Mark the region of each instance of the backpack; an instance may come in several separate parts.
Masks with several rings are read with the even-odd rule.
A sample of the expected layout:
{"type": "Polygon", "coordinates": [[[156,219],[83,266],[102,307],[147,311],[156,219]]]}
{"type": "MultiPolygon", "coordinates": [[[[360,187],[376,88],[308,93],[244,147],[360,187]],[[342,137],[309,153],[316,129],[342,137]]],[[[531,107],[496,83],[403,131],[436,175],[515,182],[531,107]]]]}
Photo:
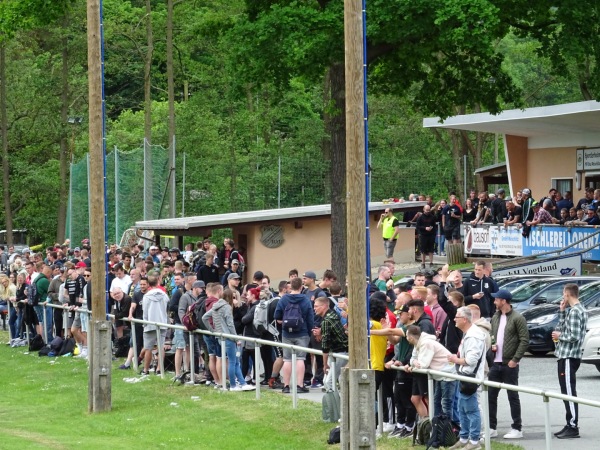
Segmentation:
{"type": "Polygon", "coordinates": [[[427,449],[431,448],[446,447],[454,445],[458,441],[458,436],[451,420],[447,416],[443,414],[434,418],[431,425],[431,436],[427,443],[427,449]]]}
{"type": "Polygon", "coordinates": [[[49,344],[51,351],[57,354],[59,353],[62,347],[64,340],[61,336],[57,336],[49,344]]]}
{"type": "Polygon", "coordinates": [[[127,357],[129,352],[130,346],[129,347],[130,337],[128,336],[124,336],[126,337],[117,338],[114,344],[114,356],[117,357],[127,357]]]}
{"type": "Polygon", "coordinates": [[[336,427],[331,430],[330,429],[329,437],[327,443],[331,445],[335,444],[339,444],[341,440],[341,435],[340,426],[336,426],[336,427]]]}
{"type": "Polygon", "coordinates": [[[29,344],[29,352],[32,352],[41,350],[44,346],[44,342],[43,338],[40,334],[36,334],[32,339],[29,344]]]}
{"type": "Polygon", "coordinates": [[[414,428],[413,441],[413,447],[415,444],[420,445],[426,445],[429,440],[431,436],[432,430],[432,425],[429,417],[424,417],[426,418],[422,418],[414,428]]]}
{"type": "Polygon", "coordinates": [[[293,303],[289,302],[286,306],[283,313],[282,322],[282,328],[285,329],[289,333],[296,333],[300,331],[303,327],[304,321],[299,303],[293,303]]]}
{"type": "Polygon", "coordinates": [[[205,298],[202,298],[189,306],[187,310],[182,319],[182,325],[189,331],[194,331],[199,329],[206,330],[206,328],[202,320],[202,317],[206,312],[205,298]]]}
{"type": "Polygon", "coordinates": [[[63,356],[71,354],[73,354],[76,346],[76,343],[74,338],[67,338],[69,339],[65,339],[59,353],[58,352],[57,356],[63,356]]]}
{"type": "Polygon", "coordinates": [[[39,302],[39,297],[37,291],[37,286],[35,282],[35,281],[28,285],[28,287],[27,300],[29,305],[33,306],[37,306],[39,302]]]}
{"type": "Polygon", "coordinates": [[[278,336],[278,332],[276,327],[268,321],[268,316],[269,306],[274,299],[264,300],[266,299],[261,299],[258,304],[255,308],[253,321],[253,325],[258,334],[262,335],[268,332],[274,336],[278,336]]]}
{"type": "Polygon", "coordinates": [[[338,391],[328,391],[322,398],[322,417],[323,421],[337,423],[341,416],[340,411],[340,396],[338,391]]]}
{"type": "Polygon", "coordinates": [[[45,356],[50,356],[50,354],[52,351],[50,347],[50,346],[47,345],[38,351],[38,356],[42,357],[45,356]]]}

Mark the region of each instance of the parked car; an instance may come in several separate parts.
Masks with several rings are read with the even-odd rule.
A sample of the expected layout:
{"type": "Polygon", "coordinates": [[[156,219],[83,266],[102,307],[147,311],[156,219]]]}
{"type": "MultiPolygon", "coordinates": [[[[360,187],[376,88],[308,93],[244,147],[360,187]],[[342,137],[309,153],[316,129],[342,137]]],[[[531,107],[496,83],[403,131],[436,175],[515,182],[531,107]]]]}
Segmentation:
{"type": "Polygon", "coordinates": [[[508,289],[511,293],[520,287],[530,283],[534,281],[551,278],[553,277],[546,275],[507,275],[505,276],[494,277],[499,289],[508,289]]]}
{"type": "Polygon", "coordinates": [[[587,326],[587,330],[583,345],[583,350],[582,363],[591,364],[595,365],[598,371],[600,371],[600,308],[589,310],[589,314],[587,326]]]}
{"type": "MultiPolygon", "coordinates": [[[[558,319],[559,307],[562,295],[551,303],[533,307],[523,312],[522,315],[526,319],[530,336],[529,347],[529,352],[535,355],[542,355],[554,351],[555,345],[551,338],[551,334],[558,324],[558,319]]],[[[600,313],[600,280],[581,287],[579,295],[579,299],[585,308],[589,310],[590,317],[594,317],[600,313]]]]}
{"type": "Polygon", "coordinates": [[[521,313],[533,306],[551,302],[558,298],[562,298],[563,289],[566,284],[570,283],[574,283],[580,286],[596,281],[600,281],[598,277],[558,277],[535,280],[518,288],[513,293],[512,303],[513,309],[521,313]]]}

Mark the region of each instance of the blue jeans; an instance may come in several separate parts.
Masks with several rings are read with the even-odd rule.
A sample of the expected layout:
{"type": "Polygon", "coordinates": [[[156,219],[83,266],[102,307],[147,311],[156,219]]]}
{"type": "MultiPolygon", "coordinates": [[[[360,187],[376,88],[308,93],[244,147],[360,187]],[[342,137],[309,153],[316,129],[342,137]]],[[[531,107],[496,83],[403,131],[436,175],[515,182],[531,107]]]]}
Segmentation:
{"type": "Polygon", "coordinates": [[[236,342],[226,339],[226,355],[228,359],[228,373],[230,381],[230,386],[235,388],[236,384],[236,378],[238,384],[242,386],[246,384],[244,377],[242,373],[240,361],[236,354],[237,348],[236,342]]]}
{"type": "Polygon", "coordinates": [[[49,306],[44,306],[43,304],[39,304],[33,307],[38,317],[39,323],[46,327],[47,337],[47,343],[49,343],[53,340],[53,336],[52,332],[53,328],[53,308],[49,306]],[[46,312],[46,320],[44,323],[44,309],[46,312]]]}
{"type": "Polygon", "coordinates": [[[21,324],[23,316],[23,310],[12,307],[10,308],[9,325],[10,333],[12,339],[21,338],[20,329],[21,331],[21,324]]]}
{"type": "Polygon", "coordinates": [[[438,416],[442,414],[446,416],[452,420],[453,412],[454,394],[455,396],[457,381],[434,381],[434,415],[438,416]]]}
{"type": "Polygon", "coordinates": [[[481,418],[478,403],[478,396],[477,392],[469,396],[459,393],[459,400],[460,432],[460,438],[463,440],[479,441],[481,430],[481,418]]]}

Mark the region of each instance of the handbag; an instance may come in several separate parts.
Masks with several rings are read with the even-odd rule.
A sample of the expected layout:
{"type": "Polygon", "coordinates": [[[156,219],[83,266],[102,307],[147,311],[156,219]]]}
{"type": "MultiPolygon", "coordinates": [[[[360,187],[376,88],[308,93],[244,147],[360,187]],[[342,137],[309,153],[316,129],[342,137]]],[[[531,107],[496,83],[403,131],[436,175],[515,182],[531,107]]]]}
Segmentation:
{"type": "MultiPolygon", "coordinates": [[[[460,385],[459,389],[461,394],[468,396],[473,395],[477,390],[480,384],[478,383],[474,383],[470,382],[460,381],[460,385]]],[[[478,362],[476,366],[474,371],[470,374],[459,373],[460,375],[471,378],[476,378],[477,373],[479,368],[482,361],[485,356],[485,351],[481,358],[478,362]]]]}

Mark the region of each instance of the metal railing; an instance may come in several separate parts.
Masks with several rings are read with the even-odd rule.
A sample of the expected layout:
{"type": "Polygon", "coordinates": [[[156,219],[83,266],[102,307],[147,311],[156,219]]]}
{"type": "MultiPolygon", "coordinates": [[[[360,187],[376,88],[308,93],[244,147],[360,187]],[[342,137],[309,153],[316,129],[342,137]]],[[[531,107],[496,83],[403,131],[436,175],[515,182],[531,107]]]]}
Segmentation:
{"type": "MultiPolygon", "coordinates": [[[[491,449],[490,438],[489,407],[488,388],[493,387],[542,397],[545,407],[544,419],[545,423],[545,441],[547,450],[552,449],[552,438],[550,418],[550,399],[572,402],[589,406],[600,408],[600,401],[591,400],[542,389],[496,382],[483,379],[476,379],[452,373],[438,371],[430,369],[420,369],[412,368],[412,373],[428,375],[428,392],[434,393],[434,376],[459,381],[474,383],[481,385],[482,394],[481,401],[482,402],[485,446],[491,449]]],[[[296,364],[298,351],[309,354],[323,355],[323,351],[257,338],[219,333],[203,330],[196,330],[189,333],[190,354],[194,347],[194,335],[211,335],[220,339],[222,355],[226,354],[226,339],[237,341],[251,342],[255,344],[254,362],[254,381],[257,386],[256,393],[256,399],[260,399],[260,375],[257,369],[260,358],[260,346],[265,345],[290,349],[292,352],[291,389],[293,409],[297,408],[298,400],[296,373],[294,369],[296,364]]],[[[167,324],[136,319],[124,318],[120,320],[143,325],[155,325],[157,335],[157,342],[160,342],[160,328],[178,329],[188,331],[184,326],[173,324],[167,324]]],[[[336,359],[349,360],[349,356],[330,352],[333,359],[331,369],[333,380],[333,389],[336,390],[336,359]]],[[[378,431],[383,432],[383,406],[382,389],[378,391],[378,431]]],[[[135,370],[138,371],[138,358],[136,340],[136,327],[132,325],[131,330],[132,347],[134,354],[133,360],[135,370]]],[[[164,349],[159,344],[158,349],[161,378],[164,378],[164,349]]],[[[69,309],[69,305],[57,305],[48,303],[48,306],[64,310],[65,336],[68,322],[66,315],[69,309]]],[[[226,357],[222,357],[221,362],[222,377],[226,377],[227,369],[226,357]]],[[[194,358],[190,356],[190,373],[194,373],[194,358]]],[[[430,401],[429,416],[433,420],[434,410],[430,401]]],[[[44,308],[44,333],[46,333],[46,308],[44,308]]],[[[391,366],[393,370],[405,370],[401,366],[391,366]]],[[[226,385],[222,382],[222,389],[226,391],[226,385]]],[[[92,311],[86,311],[89,315],[92,311]]]]}

